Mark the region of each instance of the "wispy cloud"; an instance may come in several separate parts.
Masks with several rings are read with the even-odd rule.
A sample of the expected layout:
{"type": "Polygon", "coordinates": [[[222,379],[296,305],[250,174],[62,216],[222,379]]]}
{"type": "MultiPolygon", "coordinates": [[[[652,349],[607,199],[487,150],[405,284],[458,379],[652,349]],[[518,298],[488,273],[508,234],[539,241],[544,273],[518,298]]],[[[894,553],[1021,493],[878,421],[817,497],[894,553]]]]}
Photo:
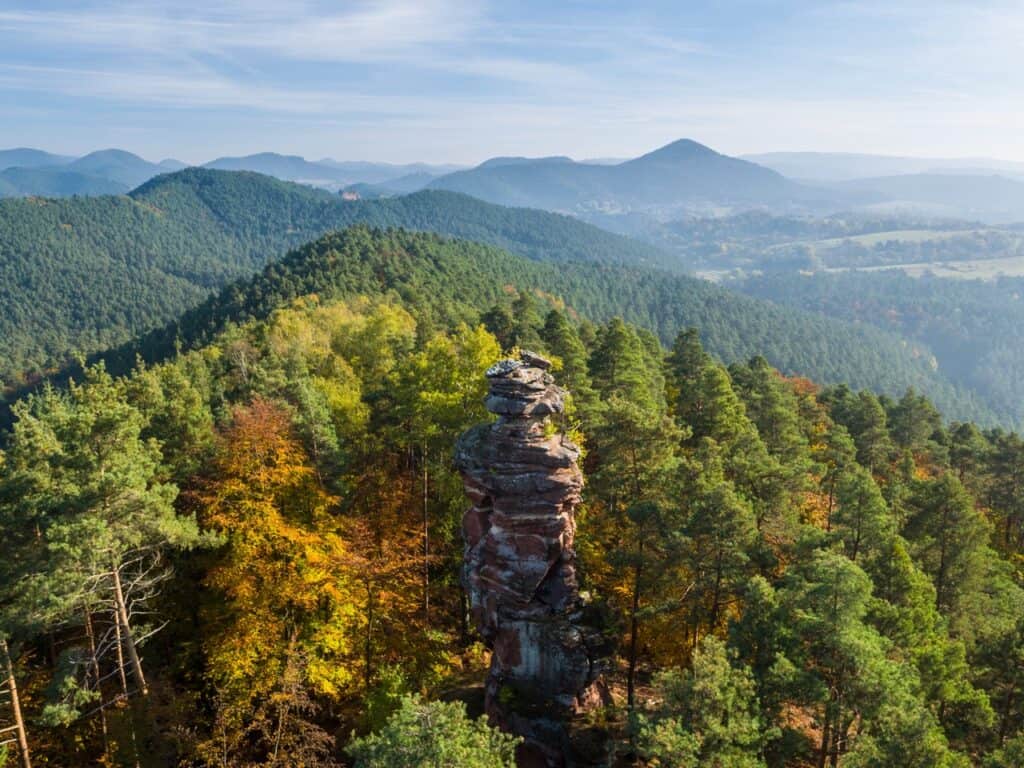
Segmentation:
{"type": "Polygon", "coordinates": [[[0,12],[0,28],[37,42],[124,51],[132,50],[163,54],[257,51],[307,61],[375,61],[405,56],[424,47],[459,41],[472,33],[481,16],[474,5],[453,0],[387,0],[380,2],[349,4],[347,10],[322,13],[310,3],[234,3],[229,13],[223,5],[184,3],[154,3],[126,10],[94,5],[68,11],[30,10],[0,12]]]}
{"type": "Polygon", "coordinates": [[[178,142],[190,141],[201,155],[211,143],[280,149],[269,142],[286,140],[308,154],[343,154],[338,145],[381,158],[472,161],[496,153],[627,155],[688,134],[730,153],[778,148],[840,149],[953,154],[1024,154],[1019,75],[1024,65],[1024,9],[1017,0],[793,0],[770,7],[748,0],[696,5],[647,0],[634,3],[476,0],[142,0],[129,4],[106,0],[8,0],[0,6],[0,96],[7,121],[0,121],[0,145],[55,135],[68,123],[91,124],[97,146],[123,134],[160,147],[154,154],[174,152],[178,142]],[[185,112],[193,131],[179,130],[185,112]]]}
{"type": "Polygon", "coordinates": [[[394,100],[385,95],[355,88],[314,90],[298,88],[282,88],[240,83],[213,73],[125,72],[116,70],[35,66],[0,66],[0,86],[27,91],[47,90],[75,97],[95,97],[114,100],[136,105],[148,103],[182,107],[238,107],[265,112],[293,113],[298,115],[353,116],[362,113],[384,116],[407,117],[437,102],[429,99],[394,100]]]}

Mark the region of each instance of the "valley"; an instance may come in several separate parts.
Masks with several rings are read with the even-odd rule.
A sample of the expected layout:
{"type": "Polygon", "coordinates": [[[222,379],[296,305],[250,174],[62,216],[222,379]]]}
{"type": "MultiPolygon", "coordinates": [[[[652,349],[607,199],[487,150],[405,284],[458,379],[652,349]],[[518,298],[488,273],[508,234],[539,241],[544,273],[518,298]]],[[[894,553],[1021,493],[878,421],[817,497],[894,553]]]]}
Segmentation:
{"type": "Polygon", "coordinates": [[[479,0],[230,1],[3,0],[0,24],[0,768],[1024,768],[1024,140],[1021,131],[1024,4],[995,0],[916,2],[486,2],[479,0]]]}

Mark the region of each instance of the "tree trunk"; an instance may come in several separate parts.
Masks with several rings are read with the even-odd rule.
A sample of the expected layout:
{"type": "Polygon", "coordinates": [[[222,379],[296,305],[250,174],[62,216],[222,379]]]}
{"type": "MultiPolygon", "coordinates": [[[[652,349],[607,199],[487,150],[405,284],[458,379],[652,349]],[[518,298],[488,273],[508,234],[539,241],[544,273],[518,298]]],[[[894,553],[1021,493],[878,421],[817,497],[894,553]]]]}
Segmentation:
{"type": "Polygon", "coordinates": [[[627,694],[627,705],[631,711],[635,706],[635,681],[637,664],[639,623],[638,614],[640,602],[643,548],[643,539],[641,538],[638,551],[638,559],[634,574],[634,584],[630,620],[630,640],[628,654],[627,694]]]}
{"type": "Polygon", "coordinates": [[[830,764],[831,768],[838,768],[839,762],[840,752],[843,746],[844,736],[845,731],[842,721],[842,698],[841,695],[837,697],[835,719],[835,723],[833,729],[832,747],[830,757],[830,764]]]}
{"type": "Polygon", "coordinates": [[[121,696],[126,702],[129,695],[127,678],[125,668],[122,637],[121,624],[116,614],[116,607],[115,609],[114,623],[115,637],[115,647],[118,669],[119,678],[121,685],[121,696]]]}
{"type": "Polygon", "coordinates": [[[834,510],[835,498],[835,481],[830,481],[829,485],[826,518],[826,532],[831,532],[832,528],[832,518],[834,510]]]}
{"type": "Polygon", "coordinates": [[[710,634],[714,633],[718,620],[719,613],[721,608],[720,604],[721,598],[721,587],[723,576],[722,551],[719,547],[716,559],[715,581],[714,586],[712,604],[710,612],[708,632],[710,634]]]}
{"type": "Polygon", "coordinates": [[[0,654],[2,654],[6,669],[12,710],[15,723],[14,727],[21,760],[22,768],[31,768],[30,754],[24,722],[22,715],[12,659],[11,659],[6,639],[0,637],[0,654]]]}
{"type": "Polygon", "coordinates": [[[1005,743],[1009,732],[1010,718],[1015,698],[1016,686],[1012,684],[1010,688],[1007,692],[1000,720],[998,736],[1000,747],[1005,743]]]}
{"type": "Polygon", "coordinates": [[[423,529],[423,607],[425,627],[429,629],[430,621],[430,601],[429,594],[430,578],[429,569],[430,547],[429,524],[429,499],[428,495],[429,481],[426,444],[422,448],[422,491],[423,517],[422,521],[423,529]]]}
{"type": "Polygon", "coordinates": [[[823,729],[817,764],[818,768],[825,768],[830,751],[831,737],[831,707],[826,705],[823,729]]]}
{"type": "Polygon", "coordinates": [[[103,743],[104,757],[109,759],[109,739],[108,728],[101,684],[101,674],[95,641],[95,635],[92,620],[92,613],[87,607],[85,613],[85,627],[89,645],[91,660],[91,671],[96,683],[96,692],[99,697],[99,713],[103,743]]]}
{"type": "Polygon", "coordinates": [[[374,616],[374,604],[372,590],[372,586],[367,583],[367,624],[364,651],[364,687],[367,696],[370,690],[372,673],[372,636],[374,616]]]}
{"type": "Polygon", "coordinates": [[[936,610],[942,612],[944,600],[946,584],[947,554],[947,544],[948,534],[946,530],[947,520],[948,516],[943,515],[943,529],[941,533],[940,546],[940,559],[938,569],[935,580],[936,594],[936,610]]]}
{"type": "Polygon", "coordinates": [[[119,568],[116,563],[112,571],[117,618],[121,628],[121,638],[127,649],[134,676],[142,696],[147,696],[149,691],[144,675],[137,648],[132,634],[121,582],[119,568]]]}

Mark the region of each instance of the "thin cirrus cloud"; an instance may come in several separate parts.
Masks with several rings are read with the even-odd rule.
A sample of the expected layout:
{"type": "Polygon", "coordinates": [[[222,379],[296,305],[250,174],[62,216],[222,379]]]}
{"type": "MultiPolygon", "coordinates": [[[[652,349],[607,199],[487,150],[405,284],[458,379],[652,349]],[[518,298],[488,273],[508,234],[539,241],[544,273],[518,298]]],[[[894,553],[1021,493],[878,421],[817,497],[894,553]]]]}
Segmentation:
{"type": "Polygon", "coordinates": [[[96,97],[136,103],[144,101],[156,104],[185,107],[237,107],[263,111],[305,114],[332,114],[343,107],[345,112],[360,111],[389,112],[400,114],[409,112],[377,96],[353,91],[320,91],[245,85],[209,72],[178,74],[163,71],[145,72],[121,72],[114,70],[33,66],[16,66],[7,68],[6,74],[0,74],[0,86],[27,91],[43,89],[71,96],[86,94],[96,97]]]}
{"type": "Polygon", "coordinates": [[[478,15],[464,4],[445,0],[390,0],[374,3],[348,4],[349,11],[320,14],[308,3],[232,3],[211,9],[208,4],[182,3],[150,4],[123,11],[102,6],[73,10],[29,10],[0,12],[0,30],[10,30],[37,42],[67,44],[103,50],[139,50],[157,54],[259,52],[308,61],[373,61],[403,56],[417,49],[462,39],[473,30],[478,15]]]}
{"type": "Polygon", "coordinates": [[[496,0],[352,0],[345,2],[234,0],[216,2],[156,0],[123,5],[109,0],[15,0],[0,9],[0,103],[9,119],[0,123],[0,145],[47,142],[54,151],[78,151],[124,139],[136,151],[201,159],[217,153],[271,148],[311,155],[353,153],[380,158],[471,162],[493,154],[629,155],[687,135],[729,152],[787,149],[870,151],[899,154],[998,155],[1024,159],[1019,72],[1024,65],[1024,9],[1014,0],[795,0],[774,4],[745,0],[682,6],[670,0],[500,3],[496,0]],[[187,113],[192,131],[181,131],[177,113],[187,113]]]}

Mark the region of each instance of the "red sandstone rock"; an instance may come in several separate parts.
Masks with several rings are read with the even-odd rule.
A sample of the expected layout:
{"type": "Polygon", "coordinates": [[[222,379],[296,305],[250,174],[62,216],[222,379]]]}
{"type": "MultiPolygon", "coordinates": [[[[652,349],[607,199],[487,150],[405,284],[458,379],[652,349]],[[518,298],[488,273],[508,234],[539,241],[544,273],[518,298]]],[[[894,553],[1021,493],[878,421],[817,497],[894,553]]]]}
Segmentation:
{"type": "Polygon", "coordinates": [[[581,499],[583,479],[577,464],[579,449],[564,436],[551,431],[548,416],[564,411],[564,391],[555,385],[545,358],[524,351],[521,361],[504,360],[487,371],[491,389],[485,404],[499,419],[466,431],[456,447],[456,461],[472,506],[464,517],[465,556],[464,581],[474,619],[493,656],[486,686],[486,712],[497,725],[526,739],[519,755],[519,765],[552,768],[600,764],[593,755],[583,755],[569,728],[575,716],[608,700],[602,679],[604,638],[586,622],[586,608],[580,599],[575,568],[575,510],[581,499]]]}

